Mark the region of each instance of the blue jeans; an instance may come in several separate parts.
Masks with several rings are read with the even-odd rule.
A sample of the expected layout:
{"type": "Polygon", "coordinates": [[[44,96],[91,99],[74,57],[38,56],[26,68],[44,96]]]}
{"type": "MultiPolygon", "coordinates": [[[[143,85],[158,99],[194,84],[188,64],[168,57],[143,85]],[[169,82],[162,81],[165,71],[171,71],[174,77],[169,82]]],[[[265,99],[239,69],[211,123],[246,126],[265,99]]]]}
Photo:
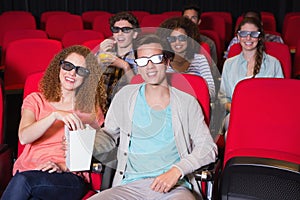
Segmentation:
{"type": "Polygon", "coordinates": [[[58,199],[80,199],[84,196],[87,191],[87,185],[84,180],[84,179],[70,172],[58,173],[51,173],[34,170],[30,171],[26,171],[19,173],[17,172],[8,185],[2,196],[1,200],[14,200],[37,199],[49,200],[58,199]]]}

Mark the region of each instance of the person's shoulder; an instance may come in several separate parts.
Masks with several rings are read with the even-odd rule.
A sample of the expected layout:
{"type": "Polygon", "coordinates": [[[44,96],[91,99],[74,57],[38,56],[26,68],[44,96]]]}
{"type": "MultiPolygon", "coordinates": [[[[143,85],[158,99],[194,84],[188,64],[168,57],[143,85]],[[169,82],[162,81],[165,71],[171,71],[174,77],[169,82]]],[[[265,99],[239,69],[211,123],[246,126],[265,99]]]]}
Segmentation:
{"type": "Polygon", "coordinates": [[[206,59],[206,57],[202,54],[196,53],[195,52],[194,57],[195,60],[206,59]]]}
{"type": "Polygon", "coordinates": [[[240,53],[236,55],[226,59],[224,62],[224,66],[226,62],[226,64],[231,64],[239,59],[240,59],[241,54],[240,53]]]}
{"type": "Polygon", "coordinates": [[[119,90],[116,94],[118,96],[122,96],[126,95],[127,96],[133,93],[138,90],[138,88],[142,85],[140,84],[128,84],[126,85],[119,90]]]}
{"type": "Polygon", "coordinates": [[[266,59],[271,63],[279,62],[280,63],[278,59],[275,57],[269,54],[265,53],[264,54],[264,58],[266,59]]]}
{"type": "Polygon", "coordinates": [[[189,93],[183,91],[171,86],[171,92],[178,97],[182,101],[186,102],[186,100],[192,100],[196,98],[190,94],[187,94],[189,93]]]}
{"type": "Polygon", "coordinates": [[[45,99],[42,93],[40,92],[33,92],[29,94],[23,99],[26,100],[33,100],[34,99],[35,100],[44,101],[45,99]]]}

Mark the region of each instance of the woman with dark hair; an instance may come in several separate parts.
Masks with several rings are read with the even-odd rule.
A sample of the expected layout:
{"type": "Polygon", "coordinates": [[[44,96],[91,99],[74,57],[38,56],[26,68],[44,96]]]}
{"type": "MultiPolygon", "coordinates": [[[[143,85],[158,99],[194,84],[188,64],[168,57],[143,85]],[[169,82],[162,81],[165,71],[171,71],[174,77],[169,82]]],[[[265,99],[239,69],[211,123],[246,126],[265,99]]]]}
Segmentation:
{"type": "Polygon", "coordinates": [[[15,162],[13,170],[14,175],[3,195],[1,199],[81,199],[87,190],[87,182],[89,182],[89,177],[87,172],[70,172],[66,166],[63,139],[65,126],[72,130],[84,129],[86,123],[94,128],[98,128],[103,124],[106,101],[106,92],[102,80],[99,80],[102,73],[96,58],[87,47],[76,45],[63,50],[55,56],[49,65],[39,85],[41,92],[35,92],[30,94],[24,99],[22,107],[22,115],[19,127],[19,139],[21,144],[25,145],[23,152],[15,162]]]}
{"type": "Polygon", "coordinates": [[[187,18],[185,17],[175,17],[165,20],[160,26],[157,33],[167,44],[168,50],[173,51],[175,54],[174,58],[171,62],[167,72],[176,72],[194,74],[203,77],[207,82],[210,95],[211,101],[213,101],[215,97],[215,86],[210,67],[207,60],[205,56],[201,54],[199,54],[201,46],[200,45],[200,36],[199,31],[197,25],[187,18]]]}
{"type": "MultiPolygon", "coordinates": [[[[275,58],[265,53],[264,38],[264,33],[261,22],[255,18],[249,17],[245,17],[242,21],[238,27],[237,32],[237,36],[240,42],[242,48],[242,52],[238,55],[234,57],[227,59],[224,64],[222,74],[221,81],[220,90],[218,95],[222,104],[224,104],[226,111],[230,113],[231,106],[231,102],[234,89],[237,83],[243,79],[260,77],[268,77],[283,78],[283,74],[281,66],[279,61],[275,58]]],[[[225,127],[227,127],[227,123],[225,123],[225,127]]]]}

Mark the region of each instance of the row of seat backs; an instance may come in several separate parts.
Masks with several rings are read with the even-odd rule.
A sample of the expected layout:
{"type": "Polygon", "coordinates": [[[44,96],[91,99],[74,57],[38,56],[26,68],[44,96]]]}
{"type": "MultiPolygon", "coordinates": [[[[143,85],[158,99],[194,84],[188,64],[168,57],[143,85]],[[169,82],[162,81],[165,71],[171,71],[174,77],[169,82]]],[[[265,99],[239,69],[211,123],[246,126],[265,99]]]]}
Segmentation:
{"type": "MultiPolygon", "coordinates": [[[[107,12],[93,11],[89,16],[87,12],[82,14],[89,20],[92,20],[92,30],[84,30],[83,23],[83,17],[77,15],[73,15],[68,12],[62,11],[50,11],[42,14],[41,16],[41,20],[48,38],[62,41],[63,47],[67,47],[75,43],[81,43],[88,40],[98,39],[102,39],[107,38],[112,36],[108,21],[112,14],[107,12]],[[92,17],[94,17],[93,21],[92,17]]],[[[170,17],[170,13],[160,14],[156,14],[148,15],[144,12],[132,11],[140,18],[145,18],[141,23],[141,27],[158,27],[160,23],[170,17]]],[[[224,48],[224,43],[222,46],[219,38],[218,33],[213,34],[209,33],[205,33],[208,37],[212,37],[213,40],[216,40],[216,44],[218,53],[218,57],[221,58],[221,55],[224,48]]],[[[33,30],[23,30],[23,34],[20,32],[18,38],[35,37],[32,32],[36,29],[32,27],[33,30]]],[[[3,34],[7,33],[6,36],[10,39],[4,39],[10,41],[11,41],[14,34],[17,34],[17,32],[11,32],[9,28],[5,28],[5,32],[3,34]]],[[[23,17],[24,14],[17,15],[18,16],[18,21],[26,20],[23,17]],[[22,16],[22,20],[19,19],[22,16]]],[[[3,60],[7,44],[5,41],[4,47],[4,51],[2,55],[3,60]]],[[[44,37],[39,33],[40,37],[44,37]]],[[[34,16],[30,16],[31,18],[34,16]]],[[[39,30],[40,32],[43,30],[39,30]]],[[[1,62],[3,65],[3,61],[1,62]]]]}

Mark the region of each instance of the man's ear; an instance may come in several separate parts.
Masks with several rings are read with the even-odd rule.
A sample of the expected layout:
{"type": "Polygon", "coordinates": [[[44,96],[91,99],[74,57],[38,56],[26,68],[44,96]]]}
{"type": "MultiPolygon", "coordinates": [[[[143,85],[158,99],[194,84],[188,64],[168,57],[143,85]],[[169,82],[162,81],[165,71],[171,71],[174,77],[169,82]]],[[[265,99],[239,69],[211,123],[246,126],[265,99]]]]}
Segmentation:
{"type": "Polygon", "coordinates": [[[136,30],[133,35],[133,39],[136,39],[138,35],[138,32],[136,30]]]}

